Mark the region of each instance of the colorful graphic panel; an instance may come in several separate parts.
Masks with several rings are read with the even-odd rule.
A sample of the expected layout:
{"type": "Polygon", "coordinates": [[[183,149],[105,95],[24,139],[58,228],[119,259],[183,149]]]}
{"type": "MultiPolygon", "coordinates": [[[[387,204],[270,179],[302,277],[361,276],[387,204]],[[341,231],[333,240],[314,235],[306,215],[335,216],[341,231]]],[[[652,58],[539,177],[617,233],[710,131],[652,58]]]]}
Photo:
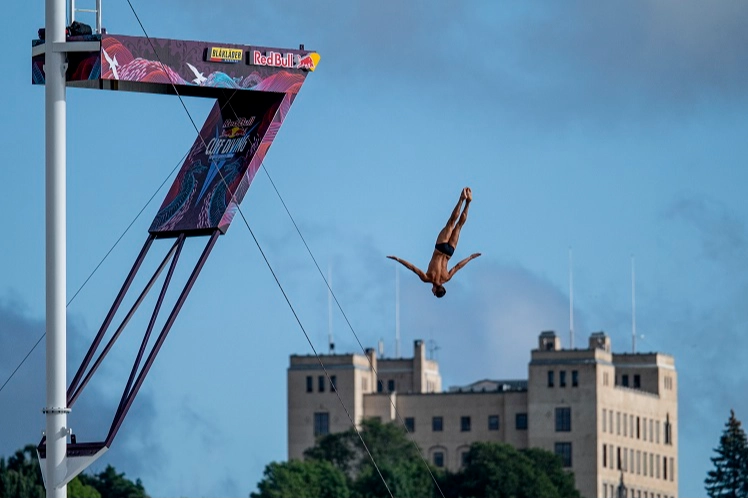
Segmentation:
{"type": "MultiPolygon", "coordinates": [[[[217,90],[246,90],[291,93],[298,93],[308,73],[315,70],[320,58],[317,53],[304,50],[284,49],[193,41],[161,39],[105,34],[85,37],[69,37],[68,41],[92,41],[100,44],[100,49],[95,52],[69,52],[67,77],[68,85],[113,90],[137,91],[155,93],[175,93],[173,86],[177,86],[179,94],[199,96],[219,97],[217,90]]],[[[32,81],[36,84],[44,84],[44,53],[32,56],[32,81]]],[[[34,40],[31,45],[38,50],[44,48],[44,40],[34,40]]]]}
{"type": "Polygon", "coordinates": [[[202,128],[163,203],[152,223],[149,232],[158,236],[167,237],[183,232],[193,235],[209,233],[216,229],[226,232],[238,205],[246,193],[292,101],[292,96],[288,94],[270,93],[234,92],[227,98],[218,99],[202,128]]]}

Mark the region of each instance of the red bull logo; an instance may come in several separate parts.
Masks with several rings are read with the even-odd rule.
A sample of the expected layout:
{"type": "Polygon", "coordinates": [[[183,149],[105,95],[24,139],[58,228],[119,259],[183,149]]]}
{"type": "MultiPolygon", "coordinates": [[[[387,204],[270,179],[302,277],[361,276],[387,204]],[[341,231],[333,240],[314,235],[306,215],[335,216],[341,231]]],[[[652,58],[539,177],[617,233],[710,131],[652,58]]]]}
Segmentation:
{"type": "Polygon", "coordinates": [[[265,56],[260,51],[254,50],[252,53],[252,62],[254,65],[285,68],[294,68],[294,55],[290,53],[285,54],[269,51],[265,56]]]}
{"type": "Polygon", "coordinates": [[[289,53],[283,54],[277,52],[269,51],[265,54],[257,50],[253,50],[251,60],[253,65],[293,69],[301,69],[309,71],[314,71],[320,58],[317,53],[310,53],[303,56],[296,54],[289,53]]]}
{"type": "Polygon", "coordinates": [[[224,128],[222,132],[221,137],[228,138],[235,138],[244,136],[246,133],[246,128],[239,127],[233,126],[235,127],[224,128]]]}

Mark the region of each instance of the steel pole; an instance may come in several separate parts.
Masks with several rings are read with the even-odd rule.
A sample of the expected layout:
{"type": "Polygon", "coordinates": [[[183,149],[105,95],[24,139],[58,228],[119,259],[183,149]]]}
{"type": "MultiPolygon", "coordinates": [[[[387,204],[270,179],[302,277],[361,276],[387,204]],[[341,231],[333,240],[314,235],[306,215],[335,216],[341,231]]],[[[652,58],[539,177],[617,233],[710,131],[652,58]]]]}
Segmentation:
{"type": "Polygon", "coordinates": [[[57,486],[63,482],[67,472],[67,435],[66,376],[66,117],[65,53],[55,51],[54,43],[65,43],[65,0],[45,0],[45,74],[46,210],[46,409],[46,489],[47,497],[67,497],[67,485],[57,486]]]}

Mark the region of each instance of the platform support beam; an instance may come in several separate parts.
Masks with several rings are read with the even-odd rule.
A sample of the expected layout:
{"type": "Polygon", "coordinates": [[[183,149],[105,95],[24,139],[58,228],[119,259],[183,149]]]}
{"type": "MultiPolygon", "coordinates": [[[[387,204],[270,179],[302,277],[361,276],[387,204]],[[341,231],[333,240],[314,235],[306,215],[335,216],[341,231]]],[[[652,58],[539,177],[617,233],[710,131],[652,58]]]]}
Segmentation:
{"type": "MultiPolygon", "coordinates": [[[[66,393],[66,119],[65,54],[49,50],[45,56],[45,132],[46,152],[45,157],[46,277],[46,407],[43,411],[46,415],[46,497],[67,498],[67,486],[62,484],[67,473],[67,439],[68,435],[66,393]]],[[[66,9],[65,0],[45,0],[45,30],[47,43],[65,42],[65,27],[66,9]]]]}

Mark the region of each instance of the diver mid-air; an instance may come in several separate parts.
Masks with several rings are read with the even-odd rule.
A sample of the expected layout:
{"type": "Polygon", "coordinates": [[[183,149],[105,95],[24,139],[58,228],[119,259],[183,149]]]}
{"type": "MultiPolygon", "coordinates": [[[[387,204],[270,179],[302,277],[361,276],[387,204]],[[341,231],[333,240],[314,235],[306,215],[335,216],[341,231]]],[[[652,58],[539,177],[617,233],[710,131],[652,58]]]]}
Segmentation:
{"type": "Polygon", "coordinates": [[[451,279],[457,271],[461,269],[471,260],[478,257],[482,253],[475,253],[456,264],[451,270],[447,270],[447,262],[453,254],[458,243],[460,232],[467,219],[469,206],[472,200],[472,193],[470,187],[465,187],[461,192],[459,200],[452,213],[446,225],[440,232],[437,238],[434,250],[426,272],[407,261],[394,256],[386,257],[397,261],[418,275],[422,282],[432,283],[432,292],[436,297],[441,298],[447,293],[443,285],[451,279]],[[460,215],[460,209],[463,202],[465,203],[460,215]]]}

